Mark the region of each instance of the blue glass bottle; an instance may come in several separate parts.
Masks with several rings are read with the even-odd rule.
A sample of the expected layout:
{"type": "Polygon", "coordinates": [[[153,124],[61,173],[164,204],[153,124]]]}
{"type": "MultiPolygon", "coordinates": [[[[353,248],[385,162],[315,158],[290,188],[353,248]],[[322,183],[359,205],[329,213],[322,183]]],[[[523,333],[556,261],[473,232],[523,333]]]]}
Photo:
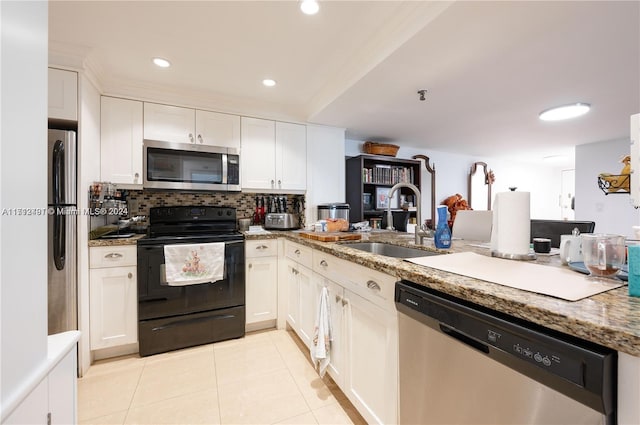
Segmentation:
{"type": "Polygon", "coordinates": [[[434,241],[435,247],[439,249],[447,249],[451,247],[451,232],[448,225],[447,220],[447,206],[437,206],[437,214],[438,218],[435,232],[434,241]]]}

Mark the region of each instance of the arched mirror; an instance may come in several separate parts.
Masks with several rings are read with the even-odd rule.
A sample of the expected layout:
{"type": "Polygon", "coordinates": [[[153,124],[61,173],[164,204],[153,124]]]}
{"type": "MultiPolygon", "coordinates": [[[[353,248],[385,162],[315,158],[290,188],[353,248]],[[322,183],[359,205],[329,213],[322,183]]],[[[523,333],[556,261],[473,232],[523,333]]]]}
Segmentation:
{"type": "Polygon", "coordinates": [[[473,210],[491,210],[491,186],[495,179],[493,171],[489,170],[487,164],[483,162],[474,162],[471,167],[468,179],[468,203],[473,210]]]}

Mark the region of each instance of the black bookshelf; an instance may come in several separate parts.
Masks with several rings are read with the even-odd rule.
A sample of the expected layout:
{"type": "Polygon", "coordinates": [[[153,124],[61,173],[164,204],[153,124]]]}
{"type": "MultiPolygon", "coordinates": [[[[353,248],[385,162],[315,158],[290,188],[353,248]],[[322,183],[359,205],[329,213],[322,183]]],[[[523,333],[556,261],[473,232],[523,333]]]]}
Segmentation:
{"type": "MultiPolygon", "coordinates": [[[[399,182],[406,182],[414,184],[417,188],[421,189],[420,175],[421,165],[420,160],[400,159],[393,157],[374,155],[361,155],[346,159],[346,201],[350,206],[350,221],[355,222],[367,220],[374,218],[382,218],[386,207],[378,202],[378,196],[388,190],[395,184],[399,182]],[[367,199],[371,201],[366,203],[367,199]]],[[[400,195],[404,195],[407,201],[415,202],[413,191],[407,188],[401,188],[394,197],[396,204],[392,202],[392,210],[401,210],[400,195]]]]}

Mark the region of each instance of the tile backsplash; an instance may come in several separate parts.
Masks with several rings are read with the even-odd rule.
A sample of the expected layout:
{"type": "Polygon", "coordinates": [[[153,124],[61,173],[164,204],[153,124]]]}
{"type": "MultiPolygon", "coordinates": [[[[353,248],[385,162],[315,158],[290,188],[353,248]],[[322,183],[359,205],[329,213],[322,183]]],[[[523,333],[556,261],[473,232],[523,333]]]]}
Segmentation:
{"type": "Polygon", "coordinates": [[[151,207],[189,205],[199,206],[201,205],[235,207],[237,212],[237,218],[252,217],[255,210],[256,196],[267,198],[271,196],[287,196],[287,212],[294,213],[294,200],[299,201],[302,224],[304,227],[305,195],[280,194],[276,195],[271,194],[226,192],[191,192],[169,191],[139,190],[129,190],[126,196],[130,217],[141,215],[148,217],[151,207]]]}

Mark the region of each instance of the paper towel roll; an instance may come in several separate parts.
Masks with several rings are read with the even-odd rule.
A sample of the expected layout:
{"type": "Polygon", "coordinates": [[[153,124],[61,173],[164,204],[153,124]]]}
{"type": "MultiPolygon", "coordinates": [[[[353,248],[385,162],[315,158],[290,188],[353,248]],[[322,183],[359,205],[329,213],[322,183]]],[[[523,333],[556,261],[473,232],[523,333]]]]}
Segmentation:
{"type": "Polygon", "coordinates": [[[493,220],[493,225],[491,239],[491,251],[501,254],[523,256],[529,254],[530,248],[530,192],[512,192],[501,192],[496,194],[494,203],[493,220]]]}

